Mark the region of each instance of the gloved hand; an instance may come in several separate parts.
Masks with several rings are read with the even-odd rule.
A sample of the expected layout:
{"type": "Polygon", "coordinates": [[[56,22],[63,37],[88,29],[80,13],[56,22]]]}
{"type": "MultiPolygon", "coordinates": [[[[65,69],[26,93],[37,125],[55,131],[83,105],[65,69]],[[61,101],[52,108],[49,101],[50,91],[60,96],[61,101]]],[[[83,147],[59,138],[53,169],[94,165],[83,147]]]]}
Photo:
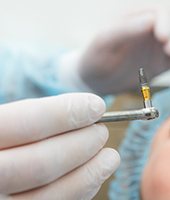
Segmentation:
{"type": "Polygon", "coordinates": [[[93,124],[101,117],[105,110],[105,104],[101,98],[92,94],[78,93],[80,94],[67,94],[54,97],[27,100],[3,105],[0,106],[0,195],[0,199],[7,200],[57,200],[69,200],[92,199],[99,189],[102,183],[115,171],[119,164],[120,160],[118,153],[114,150],[109,148],[103,148],[108,138],[108,130],[104,125],[98,124],[93,124]]]}
{"type": "Polygon", "coordinates": [[[170,11],[159,7],[148,9],[126,15],[122,18],[117,20],[113,29],[100,34],[92,43],[83,56],[79,63],[79,72],[84,81],[87,86],[102,95],[109,94],[113,94],[131,89],[137,88],[138,80],[137,72],[139,67],[145,68],[149,79],[170,68],[170,58],[168,57],[170,54],[170,28],[169,24],[170,20],[170,11]]]}

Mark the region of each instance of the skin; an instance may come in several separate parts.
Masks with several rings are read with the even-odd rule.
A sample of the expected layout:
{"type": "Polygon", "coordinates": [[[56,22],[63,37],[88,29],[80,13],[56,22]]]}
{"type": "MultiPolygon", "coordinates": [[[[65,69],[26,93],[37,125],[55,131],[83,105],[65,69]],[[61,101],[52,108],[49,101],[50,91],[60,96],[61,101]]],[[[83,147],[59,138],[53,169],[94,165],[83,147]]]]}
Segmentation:
{"type": "Polygon", "coordinates": [[[165,121],[156,134],[153,141],[152,148],[151,150],[149,159],[144,169],[141,184],[141,195],[143,200],[169,200],[170,198],[170,172],[169,168],[170,164],[170,153],[169,155],[170,149],[170,117],[166,122],[165,121]]]}

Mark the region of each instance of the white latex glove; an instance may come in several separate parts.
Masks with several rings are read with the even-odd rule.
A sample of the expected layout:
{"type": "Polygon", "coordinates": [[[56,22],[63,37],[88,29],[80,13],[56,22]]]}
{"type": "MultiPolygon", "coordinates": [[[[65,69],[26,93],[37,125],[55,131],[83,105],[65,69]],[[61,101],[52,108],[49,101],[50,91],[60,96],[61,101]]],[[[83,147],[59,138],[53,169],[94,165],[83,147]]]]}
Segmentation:
{"type": "Polygon", "coordinates": [[[79,200],[92,199],[99,189],[104,181],[115,171],[119,164],[120,160],[118,153],[114,150],[109,148],[103,148],[108,138],[108,130],[104,125],[98,124],[94,124],[101,116],[105,110],[105,105],[102,99],[96,95],[83,93],[69,94],[39,99],[35,99],[6,104],[0,106],[0,193],[0,199],[5,200],[79,200]]]}
{"type": "Polygon", "coordinates": [[[170,68],[170,25],[169,27],[170,19],[170,9],[166,8],[159,7],[148,9],[126,15],[122,18],[118,18],[113,28],[109,31],[100,34],[92,43],[85,53],[83,57],[79,62],[79,71],[86,86],[101,95],[109,94],[113,94],[131,89],[134,89],[138,87],[138,68],[141,66],[146,69],[147,75],[150,79],[164,71],[170,68]]]}

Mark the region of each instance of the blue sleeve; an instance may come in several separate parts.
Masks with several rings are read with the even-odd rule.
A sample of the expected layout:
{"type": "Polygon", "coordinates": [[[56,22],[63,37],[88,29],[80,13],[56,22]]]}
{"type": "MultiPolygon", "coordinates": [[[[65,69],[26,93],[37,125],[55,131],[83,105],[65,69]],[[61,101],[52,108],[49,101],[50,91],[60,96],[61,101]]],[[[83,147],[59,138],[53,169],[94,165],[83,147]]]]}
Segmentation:
{"type": "Polygon", "coordinates": [[[109,199],[114,200],[140,200],[140,183],[143,170],[145,165],[146,165],[152,141],[157,130],[160,126],[170,115],[170,109],[169,105],[170,99],[170,88],[157,94],[153,101],[154,106],[159,110],[160,116],[158,119],[151,121],[137,121],[132,123],[129,127],[126,134],[125,138],[120,147],[119,151],[122,161],[120,167],[117,172],[115,176],[115,180],[111,183],[109,193],[109,199]]]}
{"type": "Polygon", "coordinates": [[[58,72],[60,56],[64,54],[63,50],[56,51],[52,54],[44,55],[37,55],[29,52],[25,52],[22,50],[15,50],[8,48],[0,48],[0,72],[1,76],[0,81],[0,103],[2,103],[21,99],[39,97],[52,95],[56,95],[67,92],[74,92],[68,89],[63,87],[58,80],[58,72]]]}
{"type": "MultiPolygon", "coordinates": [[[[28,98],[32,98],[48,96],[57,95],[64,93],[73,92],[83,92],[80,87],[79,89],[64,85],[59,76],[61,67],[61,61],[63,57],[71,52],[67,51],[64,49],[53,50],[52,52],[45,53],[37,53],[35,49],[35,51],[25,51],[24,49],[14,48],[0,47],[0,75],[1,73],[0,80],[0,103],[4,103],[18,100],[28,98]]],[[[114,99],[112,95],[107,96],[103,97],[107,105],[111,105],[114,99]]]]}

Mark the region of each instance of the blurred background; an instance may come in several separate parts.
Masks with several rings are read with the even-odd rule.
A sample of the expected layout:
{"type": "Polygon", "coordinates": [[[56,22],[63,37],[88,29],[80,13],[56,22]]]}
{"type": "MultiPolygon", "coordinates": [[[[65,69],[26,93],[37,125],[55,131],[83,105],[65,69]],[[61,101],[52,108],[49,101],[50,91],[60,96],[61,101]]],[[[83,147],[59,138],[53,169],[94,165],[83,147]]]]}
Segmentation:
{"type": "MultiPolygon", "coordinates": [[[[169,5],[168,0],[142,0],[144,1],[136,0],[88,0],[84,1],[80,0],[17,0],[0,0],[0,44],[19,46],[27,48],[31,48],[35,47],[43,49],[44,51],[59,47],[71,49],[79,49],[86,47],[94,36],[103,29],[110,28],[114,25],[114,21],[116,21],[117,16],[125,12],[125,10],[150,4],[159,3],[169,5]]],[[[121,110],[134,108],[138,108],[142,106],[141,100],[139,96],[135,94],[133,95],[126,94],[119,97],[111,108],[112,109],[121,110]]],[[[115,123],[114,126],[109,125],[110,133],[110,138],[106,146],[117,148],[123,137],[128,123],[115,123]]],[[[113,177],[104,184],[99,193],[95,198],[97,200],[107,200],[107,193],[109,181],[114,178],[113,177]]],[[[160,78],[163,85],[170,84],[166,74],[163,79],[160,78]]]]}
{"type": "Polygon", "coordinates": [[[88,44],[89,40],[99,31],[104,29],[105,27],[109,27],[109,28],[113,25],[116,18],[120,13],[122,13],[129,8],[142,7],[140,6],[156,3],[164,3],[168,4],[168,0],[142,0],[144,1],[136,0],[83,0],[36,0],[0,0],[0,42],[12,42],[33,44],[42,45],[57,46],[61,45],[62,46],[74,48],[81,47],[88,44]]]}

